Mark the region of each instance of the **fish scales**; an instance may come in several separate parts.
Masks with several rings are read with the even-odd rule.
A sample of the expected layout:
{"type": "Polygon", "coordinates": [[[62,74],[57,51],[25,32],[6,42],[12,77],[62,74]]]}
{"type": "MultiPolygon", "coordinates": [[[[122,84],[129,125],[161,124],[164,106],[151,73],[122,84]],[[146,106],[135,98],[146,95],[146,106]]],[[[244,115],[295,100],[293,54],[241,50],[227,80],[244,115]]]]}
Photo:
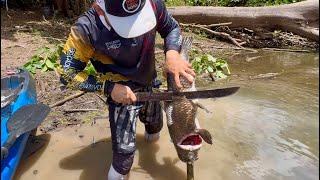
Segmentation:
{"type": "MultiPolygon", "coordinates": [[[[199,106],[197,101],[188,100],[186,97],[178,96],[174,96],[172,101],[163,102],[164,111],[166,112],[167,120],[167,124],[170,136],[175,147],[178,155],[179,159],[184,162],[190,162],[194,161],[198,159],[198,152],[202,144],[202,139],[204,139],[207,143],[212,144],[211,135],[208,131],[204,129],[200,129],[199,124],[196,118],[197,110],[199,106]]],[[[189,60],[188,52],[192,45],[192,37],[184,37],[182,40],[180,54],[186,61],[190,61],[189,60]]],[[[195,82],[189,83],[187,79],[180,75],[180,81],[183,88],[180,91],[196,91],[195,82]]],[[[167,78],[168,90],[175,92],[179,91],[176,86],[173,74],[168,74],[167,78]]]]}

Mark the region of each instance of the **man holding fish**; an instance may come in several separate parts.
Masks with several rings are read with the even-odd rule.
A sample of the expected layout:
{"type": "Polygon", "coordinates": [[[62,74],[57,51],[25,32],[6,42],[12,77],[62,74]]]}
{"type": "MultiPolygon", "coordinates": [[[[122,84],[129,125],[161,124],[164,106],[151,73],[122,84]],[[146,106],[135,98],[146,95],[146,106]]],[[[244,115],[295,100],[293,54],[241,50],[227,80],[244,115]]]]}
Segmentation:
{"type": "MultiPolygon", "coordinates": [[[[175,82],[176,91],[183,89],[179,77],[183,77],[189,86],[194,82],[195,73],[192,68],[190,63],[186,61],[184,57],[179,54],[182,41],[181,32],[178,24],[167,11],[163,0],[97,0],[91,9],[81,16],[75,24],[71,27],[71,32],[65,45],[61,59],[61,67],[59,71],[61,75],[60,81],[70,88],[76,89],[88,92],[95,92],[104,94],[107,98],[107,102],[109,106],[109,118],[111,130],[113,157],[112,163],[108,173],[108,179],[113,180],[124,179],[129,172],[133,162],[136,145],[136,122],[138,116],[145,125],[145,139],[151,141],[157,140],[163,125],[162,118],[162,110],[159,102],[155,101],[151,102],[137,102],[137,98],[134,92],[151,92],[153,88],[159,87],[160,83],[156,78],[155,60],[154,55],[155,38],[157,31],[164,40],[165,63],[164,64],[164,75],[170,74],[175,82]],[[89,60],[95,68],[97,72],[97,76],[88,75],[84,70],[89,60]]],[[[210,139],[206,131],[194,131],[192,135],[196,134],[200,134],[210,139]]]]}

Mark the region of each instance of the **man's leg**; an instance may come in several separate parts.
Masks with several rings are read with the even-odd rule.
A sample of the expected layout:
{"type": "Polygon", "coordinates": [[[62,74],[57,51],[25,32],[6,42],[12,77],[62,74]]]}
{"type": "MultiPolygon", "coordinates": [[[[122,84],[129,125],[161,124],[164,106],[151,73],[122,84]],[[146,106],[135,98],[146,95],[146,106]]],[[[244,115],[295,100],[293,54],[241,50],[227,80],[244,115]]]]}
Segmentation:
{"type": "Polygon", "coordinates": [[[109,171],[108,176],[108,180],[117,180],[124,179],[131,169],[134,157],[134,153],[136,148],[136,125],[137,117],[142,106],[142,105],[117,106],[109,104],[109,118],[111,131],[113,155],[112,164],[109,171]]]}
{"type": "Polygon", "coordinates": [[[139,114],[140,121],[144,123],[145,125],[145,139],[149,141],[154,141],[160,138],[160,132],[163,126],[163,122],[162,109],[159,102],[146,102],[144,106],[142,108],[139,114]]]}
{"type": "MultiPolygon", "coordinates": [[[[162,109],[160,102],[146,102],[142,108],[139,114],[140,121],[144,123],[145,125],[145,139],[149,141],[154,141],[160,138],[160,132],[163,126],[163,122],[162,109]]],[[[152,82],[152,87],[148,87],[144,90],[147,91],[152,91],[152,88],[159,89],[161,85],[162,84],[160,80],[156,79],[155,78],[152,82]]]]}

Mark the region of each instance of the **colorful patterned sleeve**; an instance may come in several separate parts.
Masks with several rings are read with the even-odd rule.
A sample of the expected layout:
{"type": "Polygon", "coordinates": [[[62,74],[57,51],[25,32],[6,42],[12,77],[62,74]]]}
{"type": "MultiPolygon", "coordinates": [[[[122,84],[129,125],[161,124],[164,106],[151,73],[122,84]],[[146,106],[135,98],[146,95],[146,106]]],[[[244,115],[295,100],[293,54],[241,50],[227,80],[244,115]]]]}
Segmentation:
{"type": "Polygon", "coordinates": [[[69,88],[70,88],[87,92],[95,92],[107,95],[110,95],[113,87],[114,83],[107,81],[96,76],[89,75],[86,71],[84,71],[89,60],[93,57],[94,49],[91,44],[90,39],[86,30],[85,26],[79,25],[76,23],[71,27],[71,32],[64,47],[62,56],[61,57],[60,66],[58,70],[60,74],[60,81],[69,88]]]}
{"type": "Polygon", "coordinates": [[[155,6],[157,13],[158,19],[157,26],[157,30],[161,36],[161,37],[165,39],[165,51],[171,50],[175,50],[179,52],[182,39],[179,25],[175,19],[171,16],[167,10],[163,0],[154,0],[155,6]]]}

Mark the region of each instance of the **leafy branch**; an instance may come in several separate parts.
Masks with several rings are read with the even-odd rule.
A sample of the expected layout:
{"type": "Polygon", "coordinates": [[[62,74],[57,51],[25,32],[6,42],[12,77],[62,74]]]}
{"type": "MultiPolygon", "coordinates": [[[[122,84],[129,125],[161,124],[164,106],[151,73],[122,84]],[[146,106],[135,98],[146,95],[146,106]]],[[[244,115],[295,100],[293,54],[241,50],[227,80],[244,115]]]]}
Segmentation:
{"type": "Polygon", "coordinates": [[[32,56],[30,60],[30,61],[23,65],[23,67],[27,69],[30,72],[34,74],[36,73],[36,69],[42,69],[40,70],[44,72],[48,71],[52,71],[59,65],[57,62],[62,53],[62,49],[63,49],[62,45],[57,45],[56,47],[50,48],[46,47],[42,47],[37,50],[37,55],[32,56]]]}
{"type": "MultiPolygon", "coordinates": [[[[51,71],[52,71],[60,65],[58,62],[62,54],[63,46],[60,44],[52,48],[44,47],[39,48],[37,51],[37,55],[32,56],[30,60],[25,64],[22,66],[25,68],[30,72],[34,74],[35,74],[37,69],[41,69],[42,72],[51,71]]],[[[96,71],[91,62],[89,62],[86,67],[84,71],[88,73],[90,75],[97,75],[96,71]]]]}
{"type": "Polygon", "coordinates": [[[218,80],[227,78],[228,77],[226,76],[231,74],[231,72],[228,65],[226,61],[218,58],[216,58],[209,54],[204,54],[194,58],[191,63],[197,74],[202,74],[204,73],[209,74],[213,81],[217,81],[218,80]]]}

